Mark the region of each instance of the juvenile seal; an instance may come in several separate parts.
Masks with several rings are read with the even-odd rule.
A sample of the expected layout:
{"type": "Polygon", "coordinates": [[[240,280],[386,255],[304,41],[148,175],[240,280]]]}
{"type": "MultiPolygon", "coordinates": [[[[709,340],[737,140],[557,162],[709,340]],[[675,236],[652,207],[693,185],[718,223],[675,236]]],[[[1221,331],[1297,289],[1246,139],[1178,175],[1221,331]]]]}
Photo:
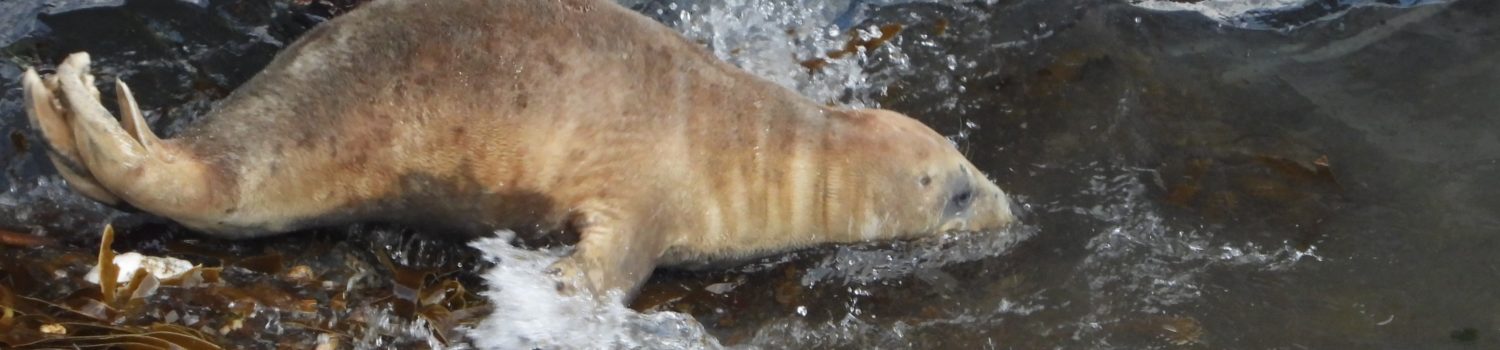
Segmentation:
{"type": "Polygon", "coordinates": [[[578,277],[591,292],[634,291],[656,266],[753,257],[816,244],[901,238],[949,231],[997,229],[1013,221],[1006,196],[940,135],[918,121],[892,111],[829,108],[727,64],[665,26],[606,0],[475,0],[411,1],[379,0],[314,29],[275,58],[269,66],[175,138],[162,140],[150,131],[127,85],[117,80],[120,122],[101,105],[85,53],[72,54],[45,78],[28,69],[23,78],[28,115],[47,140],[55,166],[75,190],[102,203],[133,206],[208,234],[226,237],[255,237],[310,227],[364,221],[458,224],[474,231],[513,228],[578,234],[574,252],[555,266],[560,275],[578,277]]]}

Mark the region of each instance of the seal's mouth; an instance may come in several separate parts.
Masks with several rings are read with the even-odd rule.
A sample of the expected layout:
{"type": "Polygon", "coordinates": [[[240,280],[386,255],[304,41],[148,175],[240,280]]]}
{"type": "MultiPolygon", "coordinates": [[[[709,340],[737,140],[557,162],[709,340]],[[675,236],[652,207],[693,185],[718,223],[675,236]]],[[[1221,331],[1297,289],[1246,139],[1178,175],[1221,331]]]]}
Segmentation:
{"type": "Polygon", "coordinates": [[[968,224],[967,220],[951,220],[941,225],[938,229],[938,232],[943,233],[948,233],[962,231],[968,231],[968,224]]]}

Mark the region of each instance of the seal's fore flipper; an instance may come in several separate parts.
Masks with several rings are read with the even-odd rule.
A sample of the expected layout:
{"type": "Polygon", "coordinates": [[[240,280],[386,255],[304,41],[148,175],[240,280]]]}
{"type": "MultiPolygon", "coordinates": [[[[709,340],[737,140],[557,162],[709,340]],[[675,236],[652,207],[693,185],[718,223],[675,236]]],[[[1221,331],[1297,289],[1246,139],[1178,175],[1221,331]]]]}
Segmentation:
{"type": "Polygon", "coordinates": [[[661,234],[643,232],[625,216],[617,215],[600,207],[576,210],[569,223],[579,231],[580,240],[572,254],[554,264],[550,270],[564,282],[559,288],[569,293],[576,286],[602,298],[624,298],[614,301],[623,302],[632,298],[635,291],[651,274],[665,249],[661,234]]]}
{"type": "Polygon", "coordinates": [[[50,77],[45,81],[32,69],[27,69],[23,76],[22,81],[25,106],[28,118],[33,126],[39,130],[49,151],[48,156],[59,173],[74,190],[87,197],[108,205],[117,205],[121,201],[118,197],[103,187],[91,174],[81,160],[69,120],[69,114],[55,95],[58,85],[56,77],[50,77]]]}

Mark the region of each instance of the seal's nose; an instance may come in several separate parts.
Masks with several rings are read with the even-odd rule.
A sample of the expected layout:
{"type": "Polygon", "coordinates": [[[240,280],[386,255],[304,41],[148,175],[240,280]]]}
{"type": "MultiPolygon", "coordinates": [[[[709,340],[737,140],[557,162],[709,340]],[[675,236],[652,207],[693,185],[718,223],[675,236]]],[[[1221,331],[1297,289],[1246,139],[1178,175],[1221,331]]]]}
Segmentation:
{"type": "Polygon", "coordinates": [[[974,230],[984,230],[1004,228],[1015,221],[1010,204],[1010,200],[1006,193],[996,185],[981,178],[977,185],[980,198],[974,202],[973,213],[968,217],[967,229],[974,230]]]}

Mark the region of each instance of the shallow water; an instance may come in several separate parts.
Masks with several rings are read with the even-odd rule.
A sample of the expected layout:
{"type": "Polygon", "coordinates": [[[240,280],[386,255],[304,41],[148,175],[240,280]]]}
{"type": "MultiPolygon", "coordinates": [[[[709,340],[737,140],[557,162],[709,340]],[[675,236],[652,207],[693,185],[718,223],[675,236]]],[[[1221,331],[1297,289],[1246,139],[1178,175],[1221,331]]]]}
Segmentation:
{"type": "MultiPolygon", "coordinates": [[[[126,229],[115,250],[176,254],[171,242],[185,239],[239,258],[283,249],[289,263],[329,269],[326,278],[390,290],[369,247],[384,247],[398,264],[457,271],[468,288],[499,297],[491,306],[571,307],[598,322],[540,319],[541,333],[590,328],[597,338],[559,340],[659,346],[758,346],[768,348],[1486,348],[1500,346],[1500,235],[1500,114],[1500,3],[1492,1],[1102,1],[1080,0],[955,2],[722,0],[718,1],[634,1],[627,4],[701,41],[727,60],[821,101],[896,109],[923,120],[950,137],[1023,207],[1022,227],[1006,232],[944,237],[926,241],[823,248],[781,255],[738,267],[702,272],[659,270],[630,310],[578,304],[505,286],[535,276],[505,261],[545,259],[548,255],[508,249],[499,241],[479,242],[491,263],[464,242],[426,241],[433,234],[360,227],[248,242],[207,241],[143,215],[112,212],[67,191],[46,164],[19,109],[18,64],[55,63],[66,51],[90,50],[106,76],[121,75],[132,84],[155,127],[168,135],[245,79],[312,21],[306,11],[282,2],[136,4],[80,10],[64,6],[44,8],[40,0],[0,3],[0,19],[16,24],[0,32],[11,61],[0,65],[0,127],[12,141],[0,146],[8,191],[0,195],[0,227],[47,236],[60,242],[40,249],[0,245],[6,255],[46,261],[66,252],[92,252],[97,228],[109,220],[126,229]],[[871,50],[818,62],[860,30],[871,40],[892,23],[901,25],[895,37],[871,50]],[[340,261],[300,260],[307,241],[328,242],[334,252],[350,252],[340,261]]],[[[387,304],[370,301],[351,345],[435,344],[387,304]]],[[[281,331],[272,318],[259,328],[219,335],[226,343],[256,348],[277,344],[247,333],[281,331]]],[[[14,271],[0,270],[0,282],[19,290],[14,271]]],[[[264,306],[258,315],[289,312],[264,306]]]]}

